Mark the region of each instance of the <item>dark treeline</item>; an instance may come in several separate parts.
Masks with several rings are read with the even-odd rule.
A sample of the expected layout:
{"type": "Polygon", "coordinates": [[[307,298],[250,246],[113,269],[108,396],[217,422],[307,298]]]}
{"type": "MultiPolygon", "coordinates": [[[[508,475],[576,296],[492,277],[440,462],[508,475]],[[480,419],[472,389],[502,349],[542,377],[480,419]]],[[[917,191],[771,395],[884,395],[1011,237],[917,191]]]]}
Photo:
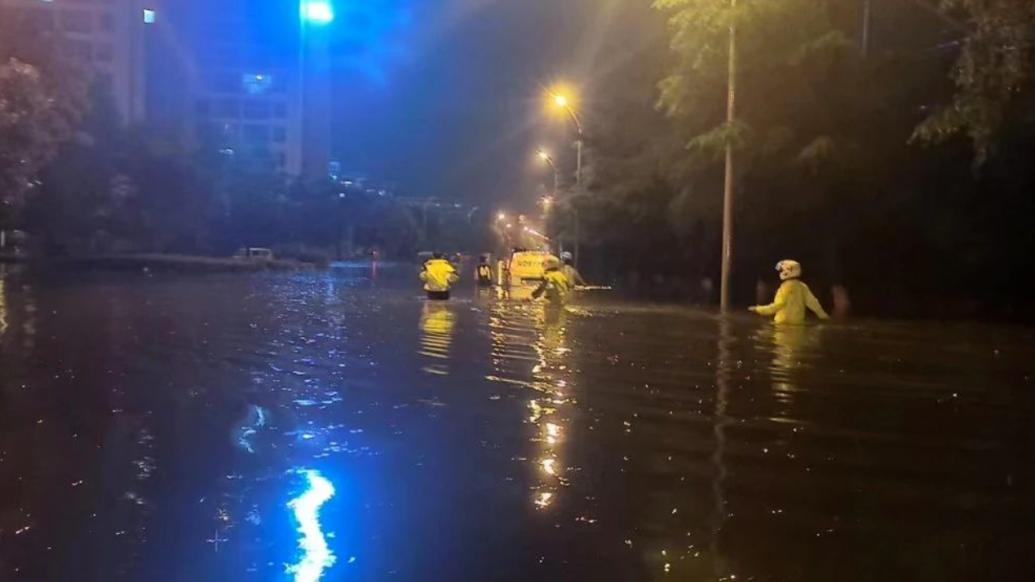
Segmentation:
{"type": "Polygon", "coordinates": [[[420,210],[401,205],[398,200],[335,183],[330,180],[294,181],[265,169],[273,165],[257,163],[204,146],[191,151],[142,129],[120,130],[109,103],[103,95],[97,99],[77,137],[61,145],[53,159],[45,165],[13,218],[15,225],[29,232],[35,249],[50,256],[108,253],[145,252],[226,255],[243,246],[274,247],[279,255],[307,259],[347,258],[376,249],[388,256],[413,256],[425,237],[420,210]]]}
{"type": "Polygon", "coordinates": [[[1035,44],[1035,3],[1019,0],[927,2],[872,0],[872,21],[862,22],[862,2],[815,0],[741,0],[735,13],[726,1],[657,0],[652,34],[635,33],[649,42],[631,42],[612,73],[599,79],[586,106],[589,177],[557,218],[557,228],[572,233],[572,207],[578,207],[586,267],[597,275],[666,295],[716,300],[718,283],[724,149],[729,140],[736,148],[734,299],[742,305],[754,302],[758,281],[772,282],[776,260],[795,257],[805,264],[807,277],[829,302],[832,286],[847,287],[856,312],[899,316],[994,317],[1031,320],[1032,273],[1028,267],[1035,245],[1032,226],[1035,140],[1032,48],[1035,44]],[[733,126],[725,124],[729,24],[733,19],[738,24],[738,116],[733,126]],[[704,279],[714,280],[715,292],[702,291],[704,279]]]}

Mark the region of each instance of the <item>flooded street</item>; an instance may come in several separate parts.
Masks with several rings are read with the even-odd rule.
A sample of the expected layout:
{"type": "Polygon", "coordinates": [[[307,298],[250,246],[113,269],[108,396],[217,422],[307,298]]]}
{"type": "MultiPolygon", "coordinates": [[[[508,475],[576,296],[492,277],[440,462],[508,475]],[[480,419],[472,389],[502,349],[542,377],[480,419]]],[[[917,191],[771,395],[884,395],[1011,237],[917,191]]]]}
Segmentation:
{"type": "Polygon", "coordinates": [[[0,281],[0,580],[54,581],[362,581],[921,580],[1030,580],[1035,567],[1035,335],[1028,329],[957,324],[852,322],[779,329],[749,316],[726,319],[687,308],[623,303],[605,293],[588,294],[562,312],[475,291],[468,275],[450,303],[432,304],[420,297],[413,268],[351,265],[319,273],[190,277],[93,274],[50,280],[8,271],[0,281]]]}

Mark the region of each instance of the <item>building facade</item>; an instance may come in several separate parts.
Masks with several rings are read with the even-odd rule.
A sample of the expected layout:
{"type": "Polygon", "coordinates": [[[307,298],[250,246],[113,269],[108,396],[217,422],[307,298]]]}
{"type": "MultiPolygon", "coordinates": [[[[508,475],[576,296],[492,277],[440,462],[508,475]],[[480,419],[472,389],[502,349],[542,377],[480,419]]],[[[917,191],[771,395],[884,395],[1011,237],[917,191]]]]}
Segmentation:
{"type": "Polygon", "coordinates": [[[189,106],[190,133],[198,146],[215,148],[225,155],[245,163],[276,170],[291,175],[300,175],[303,167],[303,138],[300,87],[302,82],[297,49],[297,17],[285,22],[283,16],[275,18],[277,2],[259,3],[242,0],[211,0],[207,2],[182,3],[170,16],[174,21],[175,36],[186,49],[186,82],[183,86],[189,106]]]}
{"type": "Polygon", "coordinates": [[[241,164],[290,175],[327,176],[329,159],[329,135],[325,91],[328,72],[321,67],[321,44],[308,37],[294,0],[0,0],[4,17],[16,18],[53,37],[65,55],[93,68],[97,82],[109,87],[122,121],[128,125],[144,124],[159,130],[189,150],[211,149],[241,164]]]}
{"type": "Polygon", "coordinates": [[[145,48],[147,29],[155,20],[156,11],[137,0],[0,0],[3,16],[42,35],[52,38],[58,45],[63,56],[92,69],[96,81],[109,89],[123,123],[131,124],[144,121],[147,111],[145,48]]]}

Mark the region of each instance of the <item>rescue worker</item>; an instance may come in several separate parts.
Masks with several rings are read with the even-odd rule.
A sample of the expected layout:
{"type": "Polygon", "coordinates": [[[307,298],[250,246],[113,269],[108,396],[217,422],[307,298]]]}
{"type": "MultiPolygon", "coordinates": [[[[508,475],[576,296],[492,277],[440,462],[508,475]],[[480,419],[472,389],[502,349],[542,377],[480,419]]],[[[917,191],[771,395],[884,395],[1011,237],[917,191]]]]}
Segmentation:
{"type": "Polygon", "coordinates": [[[555,256],[548,256],[544,262],[544,275],[543,280],[540,284],[532,293],[532,298],[537,299],[545,295],[547,300],[552,304],[557,305],[562,305],[567,299],[572,287],[572,285],[563,271],[561,267],[561,263],[555,256]]]}
{"type": "Polygon", "coordinates": [[[492,284],[493,276],[492,267],[490,264],[490,255],[486,254],[482,254],[476,270],[476,279],[479,287],[490,287],[492,284]]]}
{"type": "Polygon", "coordinates": [[[774,322],[778,324],[803,324],[806,316],[806,308],[812,311],[822,320],[830,319],[818,300],[813,294],[805,283],[799,280],[802,274],[802,267],[797,261],[789,260],[784,260],[775,265],[782,283],[777,292],[773,303],[763,306],[754,306],[749,308],[750,311],[767,316],[774,315],[774,322]]]}
{"type": "Polygon", "coordinates": [[[435,252],[430,260],[426,262],[419,278],[424,284],[424,289],[427,293],[428,300],[449,300],[451,286],[459,280],[459,276],[450,262],[446,260],[442,252],[435,252]]]}
{"type": "Polygon", "coordinates": [[[570,287],[573,288],[576,286],[587,286],[587,283],[574,265],[573,256],[571,252],[566,251],[561,254],[561,259],[563,263],[562,271],[563,271],[569,282],[570,287]]]}

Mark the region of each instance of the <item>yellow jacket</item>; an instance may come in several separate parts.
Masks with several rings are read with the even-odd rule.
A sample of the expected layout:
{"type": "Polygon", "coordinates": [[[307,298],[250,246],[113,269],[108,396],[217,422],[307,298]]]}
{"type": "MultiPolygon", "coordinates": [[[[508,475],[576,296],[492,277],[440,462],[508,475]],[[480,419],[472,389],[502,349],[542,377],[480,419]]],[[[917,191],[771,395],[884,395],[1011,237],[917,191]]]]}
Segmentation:
{"type": "Polygon", "coordinates": [[[806,308],[812,311],[821,319],[829,319],[828,315],[806,284],[796,279],[783,282],[777,292],[773,303],[765,306],[755,306],[754,311],[762,315],[775,315],[774,323],[800,324],[804,323],[806,315],[806,308]]]}
{"type": "Polygon", "coordinates": [[[545,294],[547,299],[554,303],[562,303],[567,300],[568,295],[572,288],[572,284],[561,270],[547,270],[544,275],[543,281],[537,289],[533,292],[532,296],[537,299],[545,294]]]}
{"type": "Polygon", "coordinates": [[[482,263],[484,264],[479,264],[476,270],[476,276],[479,281],[491,282],[493,273],[492,268],[488,263],[482,263]]]}
{"type": "Polygon", "coordinates": [[[421,281],[425,283],[424,287],[425,291],[440,292],[448,291],[453,283],[457,282],[459,278],[453,266],[446,259],[432,259],[425,264],[420,276],[421,281]]]}

